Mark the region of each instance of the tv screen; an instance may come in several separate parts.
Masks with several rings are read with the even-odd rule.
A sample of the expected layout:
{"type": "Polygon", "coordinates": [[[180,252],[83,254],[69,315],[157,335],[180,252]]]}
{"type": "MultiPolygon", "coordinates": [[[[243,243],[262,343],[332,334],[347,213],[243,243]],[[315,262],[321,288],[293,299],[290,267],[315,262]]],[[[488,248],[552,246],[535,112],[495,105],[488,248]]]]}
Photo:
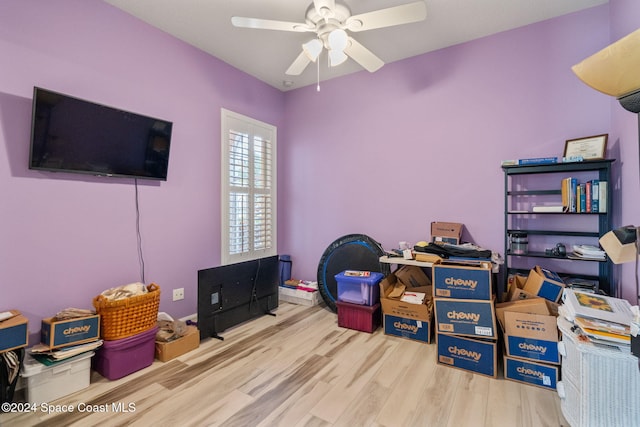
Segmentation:
{"type": "Polygon", "coordinates": [[[172,122],[146,116],[91,102],[41,88],[35,87],[33,97],[31,139],[29,168],[35,170],[80,173],[105,176],[166,180],[171,140],[172,122]]]}

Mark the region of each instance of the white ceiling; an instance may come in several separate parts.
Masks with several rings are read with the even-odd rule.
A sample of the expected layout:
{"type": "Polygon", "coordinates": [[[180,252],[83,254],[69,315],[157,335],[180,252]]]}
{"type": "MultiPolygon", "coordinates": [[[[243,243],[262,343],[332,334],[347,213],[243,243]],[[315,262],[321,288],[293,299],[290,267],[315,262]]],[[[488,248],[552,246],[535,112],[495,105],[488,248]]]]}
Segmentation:
{"type": "MultiPolygon", "coordinates": [[[[313,0],[103,0],[170,34],[279,89],[285,91],[316,83],[318,71],[315,64],[310,64],[300,76],[287,76],[285,71],[301,51],[301,45],[313,37],[313,33],[304,33],[238,28],[231,25],[231,16],[241,16],[304,23],[305,11],[313,0]]],[[[427,19],[421,22],[355,33],[351,35],[388,64],[392,62],[583,9],[606,3],[609,0],[425,0],[427,8],[427,19]]],[[[353,15],[408,3],[415,0],[337,0],[347,4],[353,15]]],[[[320,63],[319,73],[321,81],[365,70],[351,59],[337,67],[328,68],[325,60],[320,63]]]]}

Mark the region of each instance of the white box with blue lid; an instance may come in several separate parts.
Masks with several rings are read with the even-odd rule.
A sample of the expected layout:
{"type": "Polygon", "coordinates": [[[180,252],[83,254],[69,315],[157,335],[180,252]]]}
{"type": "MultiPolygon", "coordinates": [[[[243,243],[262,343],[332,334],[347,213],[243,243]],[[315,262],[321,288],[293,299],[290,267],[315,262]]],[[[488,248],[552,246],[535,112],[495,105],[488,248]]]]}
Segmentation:
{"type": "Polygon", "coordinates": [[[346,270],[334,276],[337,282],[338,298],[339,301],[355,304],[373,306],[379,301],[379,283],[385,276],[381,273],[377,272],[353,270],[346,270]]]}

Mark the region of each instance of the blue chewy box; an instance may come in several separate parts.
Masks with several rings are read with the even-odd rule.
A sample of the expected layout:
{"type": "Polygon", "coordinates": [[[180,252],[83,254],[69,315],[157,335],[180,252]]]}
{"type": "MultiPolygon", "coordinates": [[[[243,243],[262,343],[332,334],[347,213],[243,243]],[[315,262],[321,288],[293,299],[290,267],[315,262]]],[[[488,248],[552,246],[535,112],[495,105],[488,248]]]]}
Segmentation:
{"type": "Polygon", "coordinates": [[[528,276],[523,289],[528,293],[539,296],[553,302],[557,302],[560,298],[565,285],[562,279],[556,273],[536,265],[530,272],[528,276]]]}
{"type": "Polygon", "coordinates": [[[560,364],[560,357],[558,349],[558,330],[556,324],[556,317],[552,315],[545,315],[530,313],[511,312],[507,311],[504,315],[505,330],[504,337],[507,356],[529,359],[533,361],[556,364],[560,364]]]}
{"type": "Polygon", "coordinates": [[[53,348],[64,347],[94,341],[100,338],[100,315],[93,315],[83,318],[59,321],[55,321],[51,318],[43,319],[41,325],[41,343],[53,348]]]}
{"type": "Polygon", "coordinates": [[[555,390],[557,385],[559,366],[548,365],[506,356],[504,358],[504,378],[511,380],[521,382],[553,390],[555,390]]]}
{"type": "Polygon", "coordinates": [[[497,342],[488,340],[466,338],[452,335],[437,333],[437,343],[438,363],[473,372],[492,377],[497,377],[497,342]]]}
{"type": "Polygon", "coordinates": [[[479,337],[493,339],[497,339],[497,335],[494,305],[494,297],[490,300],[473,300],[442,298],[439,297],[434,299],[436,318],[437,332],[442,333],[479,337]]]}
{"type": "Polygon", "coordinates": [[[384,334],[398,336],[410,339],[427,343],[427,344],[431,342],[431,321],[410,319],[387,314],[384,315],[384,334]]]}
{"type": "Polygon", "coordinates": [[[444,264],[434,264],[432,268],[432,278],[434,289],[434,296],[439,297],[482,300],[490,300],[493,294],[491,277],[492,271],[490,262],[483,262],[476,265],[444,264]]]}
{"type": "Polygon", "coordinates": [[[380,294],[379,283],[384,277],[383,273],[376,272],[352,270],[346,270],[334,276],[337,282],[338,300],[339,301],[355,304],[372,306],[378,303],[380,294]]]}
{"type": "Polygon", "coordinates": [[[20,314],[16,314],[17,312],[11,311],[15,315],[11,318],[0,322],[0,350],[2,352],[26,346],[28,342],[28,319],[20,314]]]}

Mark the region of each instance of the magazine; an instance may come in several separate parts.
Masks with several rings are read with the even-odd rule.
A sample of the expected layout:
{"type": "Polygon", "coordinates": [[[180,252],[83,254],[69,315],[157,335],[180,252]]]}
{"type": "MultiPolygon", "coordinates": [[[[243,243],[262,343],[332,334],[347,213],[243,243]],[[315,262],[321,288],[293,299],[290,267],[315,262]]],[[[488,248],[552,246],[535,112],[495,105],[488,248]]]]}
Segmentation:
{"type": "Polygon", "coordinates": [[[563,303],[566,309],[566,313],[571,318],[567,320],[574,320],[579,317],[590,319],[597,319],[624,325],[629,327],[633,319],[630,303],[626,300],[613,297],[574,290],[566,287],[563,292],[563,303]]]}

